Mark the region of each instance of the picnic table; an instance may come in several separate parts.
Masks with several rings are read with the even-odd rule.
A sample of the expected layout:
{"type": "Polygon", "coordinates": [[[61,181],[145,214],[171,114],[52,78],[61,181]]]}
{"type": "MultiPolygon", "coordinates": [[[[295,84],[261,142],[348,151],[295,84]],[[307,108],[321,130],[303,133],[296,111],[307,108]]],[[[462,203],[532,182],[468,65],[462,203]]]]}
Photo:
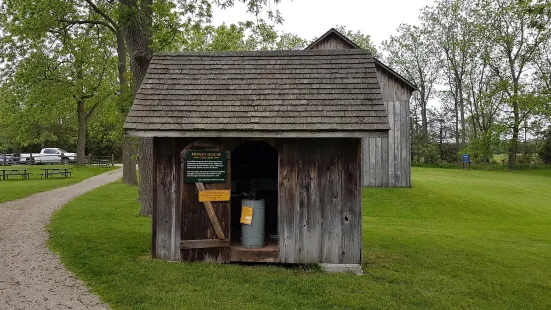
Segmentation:
{"type": "Polygon", "coordinates": [[[53,177],[51,176],[59,175],[63,178],[67,178],[71,176],[73,171],[69,171],[73,168],[42,168],[43,173],[41,175],[41,179],[43,178],[47,179],[53,177]]]}
{"type": "Polygon", "coordinates": [[[111,160],[103,159],[96,159],[89,164],[91,165],[95,165],[99,167],[107,167],[111,166],[111,160]]]}
{"type": "Polygon", "coordinates": [[[1,169],[0,179],[4,180],[9,179],[9,176],[19,176],[23,179],[21,180],[28,180],[31,174],[27,172],[27,169],[20,170],[18,169],[1,169]]]}

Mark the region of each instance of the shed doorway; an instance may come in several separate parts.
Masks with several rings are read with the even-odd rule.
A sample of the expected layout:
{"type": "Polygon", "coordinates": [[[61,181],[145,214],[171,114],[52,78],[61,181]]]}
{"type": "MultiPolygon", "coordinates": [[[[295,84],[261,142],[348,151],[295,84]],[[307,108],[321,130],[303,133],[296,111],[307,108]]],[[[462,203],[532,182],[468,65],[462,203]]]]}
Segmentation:
{"type": "MultiPolygon", "coordinates": [[[[278,225],[278,153],[276,149],[264,141],[249,141],[233,149],[231,153],[231,247],[230,260],[245,262],[279,262],[278,225]],[[263,201],[264,209],[264,216],[263,220],[264,227],[262,232],[255,232],[255,237],[263,235],[259,240],[263,240],[263,244],[252,247],[243,244],[248,242],[242,242],[243,232],[241,221],[243,203],[243,199],[258,201],[263,201]]],[[[253,222],[262,218],[259,211],[256,217],[253,209],[252,221],[255,228],[258,222],[253,222]]]]}

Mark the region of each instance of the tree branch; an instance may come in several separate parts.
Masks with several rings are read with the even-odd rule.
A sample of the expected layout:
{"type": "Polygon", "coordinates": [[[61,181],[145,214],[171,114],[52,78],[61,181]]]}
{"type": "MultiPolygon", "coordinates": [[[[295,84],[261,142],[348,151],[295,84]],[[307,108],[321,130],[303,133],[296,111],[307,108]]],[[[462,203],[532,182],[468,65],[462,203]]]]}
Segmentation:
{"type": "Polygon", "coordinates": [[[114,27],[107,23],[102,21],[88,20],[74,20],[60,19],[59,21],[70,25],[79,24],[85,24],[102,25],[106,27],[113,32],[116,33],[117,30],[114,27]]]}
{"type": "Polygon", "coordinates": [[[85,0],[86,4],[87,2],[93,10],[107,20],[112,26],[113,32],[115,33],[119,30],[119,26],[118,25],[111,17],[101,10],[90,0],[85,0]]]}

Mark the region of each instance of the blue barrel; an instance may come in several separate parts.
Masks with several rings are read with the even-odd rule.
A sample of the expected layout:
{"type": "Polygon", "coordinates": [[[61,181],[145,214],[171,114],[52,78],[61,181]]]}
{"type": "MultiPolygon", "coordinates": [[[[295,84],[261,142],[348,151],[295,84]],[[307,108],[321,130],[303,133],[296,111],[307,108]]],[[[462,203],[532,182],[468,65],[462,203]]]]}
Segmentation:
{"type": "Polygon", "coordinates": [[[242,202],[242,206],[251,207],[253,208],[253,212],[251,224],[252,225],[242,224],[242,235],[241,242],[243,247],[248,248],[260,248],[264,247],[265,221],[265,203],[264,199],[260,200],[253,200],[243,199],[242,202]]]}

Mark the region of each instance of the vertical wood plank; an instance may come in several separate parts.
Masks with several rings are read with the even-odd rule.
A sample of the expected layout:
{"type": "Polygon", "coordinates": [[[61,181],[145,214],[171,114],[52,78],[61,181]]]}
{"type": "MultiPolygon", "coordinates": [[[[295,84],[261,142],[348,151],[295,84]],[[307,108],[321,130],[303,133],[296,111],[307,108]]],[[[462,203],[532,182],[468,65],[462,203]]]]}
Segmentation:
{"type": "Polygon", "coordinates": [[[340,155],[342,167],[342,171],[340,201],[340,212],[336,216],[339,218],[341,227],[340,244],[339,263],[348,264],[361,264],[361,187],[359,175],[357,173],[361,166],[361,143],[359,139],[341,139],[340,155]]]}
{"type": "Polygon", "coordinates": [[[152,245],[151,252],[152,258],[159,258],[157,254],[157,234],[159,214],[161,206],[159,205],[157,200],[158,196],[157,191],[158,191],[157,184],[158,184],[157,179],[157,173],[159,161],[158,158],[157,151],[156,151],[159,147],[159,138],[153,138],[153,150],[154,150],[152,158],[153,158],[153,171],[152,175],[155,188],[152,192],[153,196],[152,217],[152,245]]]}
{"type": "Polygon", "coordinates": [[[408,161],[407,160],[407,140],[408,134],[406,124],[407,126],[407,106],[405,102],[400,102],[401,110],[400,126],[401,132],[401,144],[400,148],[401,152],[401,187],[409,187],[409,170],[407,166],[408,161]]]}
{"type": "MultiPolygon", "coordinates": [[[[361,178],[362,186],[367,186],[365,179],[366,171],[367,167],[366,163],[362,163],[361,172],[361,178]]],[[[366,159],[365,158],[366,140],[367,140],[366,138],[362,138],[362,140],[361,145],[362,143],[361,150],[362,158],[366,159]]]]}
{"type": "Polygon", "coordinates": [[[389,139],[388,137],[386,138],[382,138],[382,150],[381,155],[382,165],[383,187],[389,187],[389,139]]]}
{"type": "Polygon", "coordinates": [[[395,164],[396,186],[400,186],[401,182],[401,123],[400,125],[401,117],[401,108],[399,102],[394,102],[395,107],[394,109],[395,113],[394,117],[395,139],[395,164]]]}
{"type": "Polygon", "coordinates": [[[362,169],[362,182],[363,186],[371,186],[370,182],[369,181],[369,177],[371,169],[370,164],[370,158],[369,154],[370,146],[370,139],[368,138],[364,138],[362,144],[362,159],[363,157],[362,164],[363,162],[362,169]]]}
{"type": "Polygon", "coordinates": [[[310,147],[299,147],[301,154],[300,156],[303,163],[300,173],[299,173],[301,193],[300,204],[300,213],[302,214],[301,223],[301,233],[299,257],[300,263],[314,263],[319,262],[320,252],[321,227],[320,206],[320,202],[318,178],[319,143],[321,141],[309,139],[307,145],[310,147]]]}
{"type": "Polygon", "coordinates": [[[295,144],[294,139],[285,139],[282,143],[280,158],[280,190],[279,194],[281,211],[279,215],[279,224],[282,232],[279,238],[280,242],[280,261],[287,263],[295,263],[296,259],[296,249],[294,229],[295,229],[295,216],[298,193],[297,192],[297,166],[294,146],[295,144]]]}
{"type": "Polygon", "coordinates": [[[389,186],[393,188],[396,184],[395,180],[395,160],[394,156],[395,152],[394,145],[395,138],[394,121],[394,102],[387,102],[388,112],[389,123],[390,127],[389,134],[389,186]]]}
{"type": "Polygon", "coordinates": [[[173,166],[172,153],[173,142],[171,138],[159,138],[157,152],[157,170],[156,203],[157,207],[156,224],[155,257],[166,260],[173,260],[176,255],[173,246],[175,238],[172,234],[174,231],[173,225],[175,224],[175,213],[174,188],[174,175],[173,170],[176,168],[173,166]]]}
{"type": "Polygon", "coordinates": [[[410,187],[412,186],[411,173],[411,130],[410,126],[411,118],[409,101],[409,97],[408,100],[405,102],[407,118],[406,123],[406,129],[407,139],[406,144],[407,150],[406,148],[407,158],[406,162],[408,178],[408,182],[407,186],[410,187]]]}
{"type": "Polygon", "coordinates": [[[376,168],[376,143],[375,138],[370,138],[370,147],[369,151],[370,161],[370,173],[369,171],[370,179],[370,183],[369,181],[370,186],[376,186],[376,177],[377,173],[376,168]]]}

